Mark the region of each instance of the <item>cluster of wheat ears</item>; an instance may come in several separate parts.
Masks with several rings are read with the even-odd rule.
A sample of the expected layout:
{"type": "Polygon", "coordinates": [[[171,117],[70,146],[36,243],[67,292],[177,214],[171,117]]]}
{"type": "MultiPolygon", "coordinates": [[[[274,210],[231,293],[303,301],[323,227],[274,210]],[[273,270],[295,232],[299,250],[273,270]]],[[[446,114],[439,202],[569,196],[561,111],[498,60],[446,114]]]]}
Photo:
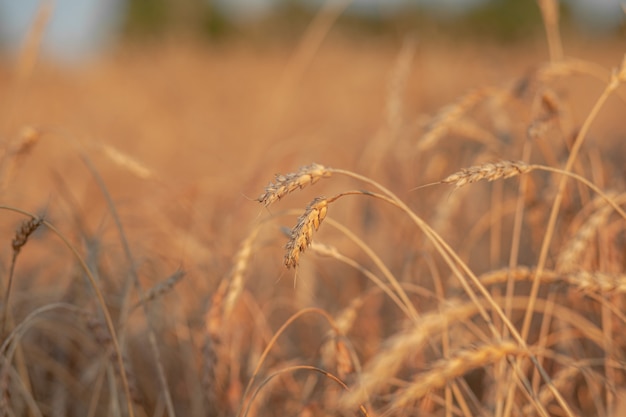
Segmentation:
{"type": "MultiPolygon", "coordinates": [[[[361,168],[390,173],[388,186],[355,171],[313,163],[274,178],[257,199],[263,211],[233,257],[232,266],[210,294],[197,323],[169,323],[166,310],[158,313],[150,305],[172,289],[186,274],[178,270],[147,291],[142,289],[135,259],[113,202],[96,170],[86,161],[106,197],[127,264],[128,284],[114,300],[106,296],[116,290],[104,287],[92,261],[46,217],[8,206],[0,207],[27,217],[13,237],[1,306],[0,414],[6,416],[82,415],[301,416],[359,415],[368,416],[619,416],[626,413],[626,352],[624,297],[626,290],[626,226],[623,155],[613,165],[600,137],[589,139],[591,126],[611,97],[624,108],[622,83],[626,83],[626,59],[611,72],[586,61],[562,58],[556,2],[539,0],[552,59],[506,88],[487,87],[475,89],[441,110],[423,126],[406,126],[398,114],[397,96],[407,72],[411,43],[400,52],[389,96],[387,126],[363,149],[361,168]],[[59,301],[44,303],[26,312],[13,292],[16,265],[32,234],[48,228],[75,257],[75,273],[87,283],[59,301]],[[605,86],[582,121],[570,121],[563,91],[552,88],[558,79],[598,78],[605,86]],[[304,209],[276,211],[285,201],[328,185],[331,196],[314,195],[304,209]],[[274,273],[278,269],[296,281],[278,290],[274,273]],[[129,317],[143,309],[144,322],[131,330],[129,317]],[[75,303],[77,290],[85,292],[91,303],[75,303]],[[284,218],[296,218],[291,228],[280,227],[284,218]],[[55,321],[53,334],[45,330],[49,321],[55,321]],[[276,248],[284,251],[282,263],[278,262],[276,248]],[[454,164],[469,160],[477,162],[468,166],[454,164]],[[428,182],[409,174],[421,172],[428,182]]],[[[5,151],[1,165],[5,172],[32,142],[36,132],[27,131],[20,143],[5,151]]],[[[136,169],[133,160],[122,161],[130,169],[136,169]]]]}

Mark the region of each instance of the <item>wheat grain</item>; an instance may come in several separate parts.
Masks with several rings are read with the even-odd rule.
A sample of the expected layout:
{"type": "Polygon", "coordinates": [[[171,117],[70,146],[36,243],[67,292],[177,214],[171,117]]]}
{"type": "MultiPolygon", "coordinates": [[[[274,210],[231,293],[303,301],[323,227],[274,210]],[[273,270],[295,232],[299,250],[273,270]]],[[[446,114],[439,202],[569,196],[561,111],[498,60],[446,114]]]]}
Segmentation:
{"type": "Polygon", "coordinates": [[[39,217],[35,217],[23,222],[21,226],[17,232],[12,242],[12,248],[16,256],[19,253],[21,249],[27,242],[29,238],[39,227],[43,222],[43,218],[39,217]]]}
{"type": "Polygon", "coordinates": [[[391,407],[403,408],[419,399],[432,390],[442,388],[449,382],[465,374],[471,370],[495,363],[509,355],[524,355],[525,353],[517,344],[510,341],[503,341],[499,343],[481,346],[475,349],[467,349],[461,351],[449,358],[443,359],[434,364],[430,370],[425,373],[418,375],[410,385],[399,393],[393,402],[391,407]]]}
{"type": "Polygon", "coordinates": [[[131,310],[133,310],[137,308],[143,304],[151,301],[155,299],[168,292],[183,279],[185,275],[184,271],[179,269],[169,276],[168,278],[149,289],[144,293],[142,298],[138,302],[134,304],[131,310]]]}
{"type": "MultiPolygon", "coordinates": [[[[593,292],[602,294],[615,293],[626,293],[626,274],[619,274],[596,271],[577,270],[565,272],[549,270],[544,269],[540,278],[542,284],[548,284],[558,282],[566,283],[581,291],[593,292]]],[[[508,277],[515,281],[531,281],[535,278],[536,270],[524,266],[520,266],[513,269],[507,268],[486,273],[480,276],[481,283],[486,286],[505,283],[508,277]]]]}
{"type": "Polygon", "coordinates": [[[597,271],[588,271],[580,270],[565,275],[565,279],[571,284],[582,290],[595,292],[603,294],[614,293],[626,293],[626,275],[622,274],[614,274],[597,271]]]}
{"type": "Polygon", "coordinates": [[[449,176],[441,181],[441,183],[450,184],[454,184],[456,188],[482,180],[493,181],[500,179],[505,179],[529,172],[534,168],[522,161],[498,161],[500,162],[487,163],[463,169],[449,176]]]}
{"type": "Polygon", "coordinates": [[[210,415],[218,416],[223,415],[220,411],[226,407],[225,402],[226,379],[227,369],[227,360],[225,362],[224,347],[218,334],[207,334],[202,348],[203,366],[202,385],[204,389],[205,393],[204,399],[206,408],[210,415]]]}
{"type": "Polygon", "coordinates": [[[331,171],[322,165],[314,163],[310,165],[302,167],[296,172],[283,175],[279,174],[275,175],[275,182],[271,182],[265,189],[264,193],[257,198],[258,202],[263,203],[266,207],[281,199],[288,194],[298,189],[303,189],[305,186],[315,184],[319,179],[331,176],[331,171]]]}
{"type": "Polygon", "coordinates": [[[261,225],[257,224],[251,231],[241,244],[234,258],[234,265],[232,270],[228,279],[228,290],[225,297],[223,312],[225,318],[227,319],[233,310],[237,301],[243,290],[245,277],[247,270],[250,257],[253,252],[253,245],[261,229],[261,225]]]}
{"type": "MultiPolygon", "coordinates": [[[[488,286],[506,283],[508,279],[515,281],[528,281],[532,280],[534,272],[532,269],[526,266],[518,266],[512,269],[510,268],[505,268],[488,272],[479,276],[479,279],[483,285],[488,286]]],[[[544,271],[542,278],[545,282],[552,282],[558,280],[558,275],[552,271],[544,271]]]]}
{"type": "Polygon", "coordinates": [[[292,229],[290,238],[286,246],[286,254],[284,260],[285,265],[289,268],[296,268],[299,262],[299,257],[311,243],[312,239],[313,231],[318,229],[321,223],[325,217],[327,212],[328,200],[324,197],[317,197],[306,207],[305,211],[299,218],[295,227],[292,229]]]}

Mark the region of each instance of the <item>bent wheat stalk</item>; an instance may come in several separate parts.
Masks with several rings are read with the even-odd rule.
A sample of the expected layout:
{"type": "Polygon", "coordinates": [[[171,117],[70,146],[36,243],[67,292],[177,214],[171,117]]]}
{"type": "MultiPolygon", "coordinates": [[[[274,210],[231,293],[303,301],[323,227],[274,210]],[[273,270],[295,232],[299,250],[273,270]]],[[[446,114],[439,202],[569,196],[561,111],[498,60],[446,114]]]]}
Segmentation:
{"type": "MultiPolygon", "coordinates": [[[[329,372],[318,367],[307,365],[295,365],[284,368],[273,373],[264,379],[259,385],[252,395],[250,400],[245,410],[242,415],[242,417],[247,417],[251,404],[262,388],[272,379],[282,374],[293,372],[300,370],[307,370],[317,372],[328,378],[341,386],[345,390],[349,392],[350,391],[348,387],[340,378],[329,372]]],[[[358,408],[362,415],[366,417],[369,417],[367,410],[362,404],[358,404],[358,408]]]]}
{"type": "Polygon", "coordinates": [[[237,416],[241,417],[246,415],[251,403],[254,399],[254,395],[249,400],[247,398],[268,355],[270,351],[275,345],[279,336],[283,334],[284,332],[291,324],[304,315],[311,313],[319,315],[323,317],[327,321],[331,328],[336,334],[340,334],[339,330],[332,316],[323,309],[311,307],[303,309],[295,313],[288,319],[284,323],[275,333],[260,356],[256,366],[242,396],[242,401],[237,416]]]}

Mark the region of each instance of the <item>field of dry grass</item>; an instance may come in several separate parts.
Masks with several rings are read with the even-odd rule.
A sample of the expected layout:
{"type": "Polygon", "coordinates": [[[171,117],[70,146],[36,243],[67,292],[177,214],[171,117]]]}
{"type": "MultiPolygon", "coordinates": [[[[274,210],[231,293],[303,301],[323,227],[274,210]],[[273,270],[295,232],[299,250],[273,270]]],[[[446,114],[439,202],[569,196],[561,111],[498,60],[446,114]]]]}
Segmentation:
{"type": "Polygon", "coordinates": [[[513,44],[443,38],[352,36],[332,31],[316,51],[289,40],[229,40],[209,45],[185,38],[125,45],[82,69],[64,69],[42,62],[33,67],[8,60],[1,63],[0,236],[2,362],[0,366],[0,414],[8,416],[328,416],[332,415],[399,416],[619,416],[626,412],[624,314],[626,247],[625,141],[626,75],[623,40],[563,37],[564,59],[540,37],[513,44]]]}

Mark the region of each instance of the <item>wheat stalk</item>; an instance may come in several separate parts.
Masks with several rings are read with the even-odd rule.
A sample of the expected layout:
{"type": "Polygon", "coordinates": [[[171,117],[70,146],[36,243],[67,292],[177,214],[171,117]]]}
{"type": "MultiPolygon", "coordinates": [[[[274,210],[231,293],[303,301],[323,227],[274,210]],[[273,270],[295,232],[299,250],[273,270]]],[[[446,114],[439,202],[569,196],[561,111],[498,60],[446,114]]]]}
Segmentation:
{"type": "MultiPolygon", "coordinates": [[[[574,378],[581,372],[580,367],[572,366],[559,370],[552,379],[554,386],[561,392],[566,392],[566,388],[570,388],[574,378]]],[[[537,401],[545,406],[547,406],[554,397],[551,391],[544,386],[543,385],[537,396],[537,401]]],[[[527,404],[522,409],[521,415],[525,416],[529,416],[533,414],[534,408],[534,404],[527,404]]]]}
{"type": "Polygon", "coordinates": [[[112,368],[117,379],[121,380],[122,373],[125,373],[128,382],[128,386],[132,401],[136,404],[142,404],[142,399],[137,384],[136,379],[129,365],[127,356],[122,353],[121,358],[118,358],[118,354],[113,347],[111,334],[109,333],[105,322],[98,317],[92,314],[84,317],[86,326],[94,338],[97,345],[106,352],[109,364],[112,368]],[[124,366],[120,370],[120,362],[124,366]]]}

